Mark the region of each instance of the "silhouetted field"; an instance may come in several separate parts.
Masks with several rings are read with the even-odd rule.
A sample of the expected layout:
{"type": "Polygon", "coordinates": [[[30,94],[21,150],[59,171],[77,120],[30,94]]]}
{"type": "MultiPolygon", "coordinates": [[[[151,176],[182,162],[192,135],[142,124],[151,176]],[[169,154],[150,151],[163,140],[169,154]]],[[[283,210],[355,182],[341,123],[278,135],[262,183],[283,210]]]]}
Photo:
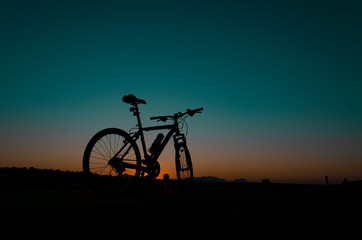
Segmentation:
{"type": "Polygon", "coordinates": [[[236,183],[215,183],[199,182],[195,184],[191,195],[185,196],[179,189],[176,181],[145,181],[141,184],[137,195],[112,200],[99,198],[88,187],[82,175],[74,174],[38,174],[34,175],[0,174],[1,195],[0,199],[1,213],[2,239],[138,239],[142,238],[195,239],[209,239],[276,238],[287,238],[320,239],[328,237],[350,239],[354,236],[360,236],[362,232],[361,182],[329,186],[288,184],[236,183]]]}

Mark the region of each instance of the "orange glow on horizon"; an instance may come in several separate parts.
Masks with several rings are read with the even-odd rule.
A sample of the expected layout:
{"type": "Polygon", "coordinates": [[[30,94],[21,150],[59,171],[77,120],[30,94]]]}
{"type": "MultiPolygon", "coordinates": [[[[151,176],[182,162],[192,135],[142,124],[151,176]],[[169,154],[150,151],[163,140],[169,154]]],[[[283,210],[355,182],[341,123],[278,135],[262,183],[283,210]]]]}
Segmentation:
{"type": "MultiPolygon", "coordinates": [[[[231,151],[229,157],[219,158],[216,156],[205,156],[206,149],[201,146],[200,149],[190,148],[192,158],[194,173],[194,177],[213,176],[231,181],[239,178],[243,178],[251,182],[259,182],[263,179],[268,178],[273,182],[290,183],[307,183],[324,184],[326,175],[328,176],[331,184],[341,183],[345,177],[350,181],[362,179],[362,163],[359,156],[353,156],[349,159],[341,163],[340,156],[316,155],[306,154],[292,157],[292,153],[286,153],[282,154],[266,152],[264,153],[244,152],[242,157],[235,157],[236,154],[231,151]]],[[[83,152],[76,149],[66,152],[62,152],[56,148],[52,149],[52,156],[38,148],[32,148],[31,151],[25,147],[22,152],[13,152],[10,154],[5,151],[3,155],[4,159],[1,163],[2,167],[33,167],[41,169],[58,169],[64,171],[82,171],[82,164],[83,152]]],[[[161,166],[161,172],[157,179],[163,179],[163,175],[167,173],[171,179],[176,179],[176,173],[174,159],[174,151],[171,147],[161,155],[159,162],[161,166]]],[[[219,153],[221,157],[226,154],[219,153]]]]}

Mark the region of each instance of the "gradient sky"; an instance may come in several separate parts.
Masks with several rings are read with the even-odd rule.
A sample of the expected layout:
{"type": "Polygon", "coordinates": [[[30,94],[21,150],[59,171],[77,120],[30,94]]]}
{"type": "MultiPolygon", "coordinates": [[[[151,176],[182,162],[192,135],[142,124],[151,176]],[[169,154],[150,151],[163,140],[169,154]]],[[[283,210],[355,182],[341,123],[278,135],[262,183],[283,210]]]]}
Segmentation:
{"type": "MultiPolygon", "coordinates": [[[[121,101],[122,96],[131,93],[147,101],[147,105],[141,106],[141,116],[145,127],[154,124],[148,117],[183,111],[188,108],[204,107],[204,113],[188,119],[188,144],[192,157],[196,176],[214,176],[227,179],[244,178],[250,181],[260,181],[264,178],[270,178],[272,182],[324,183],[324,176],[328,175],[331,183],[340,183],[345,177],[351,180],[362,179],[362,3],[358,1],[169,1],[110,1],[90,0],[84,1],[64,0],[60,1],[4,0],[0,4],[0,98],[1,104],[0,133],[0,167],[31,167],[81,171],[83,151],[90,138],[99,130],[109,127],[117,127],[127,130],[135,125],[135,119],[128,110],[129,106],[121,101]]],[[[174,155],[171,143],[160,160],[163,172],[175,178],[174,155]]],[[[151,133],[146,139],[153,141],[151,133]]]]}

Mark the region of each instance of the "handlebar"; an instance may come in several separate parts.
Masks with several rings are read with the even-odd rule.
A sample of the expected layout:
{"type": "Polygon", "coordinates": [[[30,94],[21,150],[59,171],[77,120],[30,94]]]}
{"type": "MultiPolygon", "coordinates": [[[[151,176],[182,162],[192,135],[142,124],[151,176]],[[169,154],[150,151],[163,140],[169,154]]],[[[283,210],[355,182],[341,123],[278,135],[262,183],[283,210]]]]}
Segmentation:
{"type": "Polygon", "coordinates": [[[193,110],[187,109],[187,111],[183,113],[180,112],[176,113],[172,116],[171,115],[161,116],[150,117],[150,120],[159,120],[163,122],[164,122],[170,119],[177,120],[177,119],[182,117],[188,114],[188,115],[192,117],[193,115],[197,113],[201,113],[203,110],[203,108],[198,108],[193,110]]]}
{"type": "Polygon", "coordinates": [[[203,108],[197,108],[199,109],[195,109],[193,110],[187,109],[187,113],[192,117],[193,115],[197,113],[201,113],[203,110],[203,108]]]}

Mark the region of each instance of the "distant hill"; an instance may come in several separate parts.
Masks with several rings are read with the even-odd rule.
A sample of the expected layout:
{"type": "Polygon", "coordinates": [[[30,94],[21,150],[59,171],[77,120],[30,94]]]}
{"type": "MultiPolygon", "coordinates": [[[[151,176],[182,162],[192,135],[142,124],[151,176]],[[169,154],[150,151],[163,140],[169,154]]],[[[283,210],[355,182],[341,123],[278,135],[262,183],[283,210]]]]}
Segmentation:
{"type": "Polygon", "coordinates": [[[236,179],[231,182],[242,183],[247,183],[248,181],[247,180],[243,178],[238,178],[240,179],[236,179]]]}
{"type": "MultiPolygon", "coordinates": [[[[201,177],[195,177],[194,179],[195,181],[204,182],[227,182],[227,180],[220,178],[212,176],[203,176],[201,177]]],[[[234,180],[231,182],[240,183],[245,183],[249,182],[245,179],[243,178],[239,178],[234,180]]]]}
{"type": "Polygon", "coordinates": [[[210,176],[201,176],[203,177],[198,177],[194,178],[194,181],[205,182],[226,182],[226,180],[225,179],[221,179],[216,177],[210,176]]]}
{"type": "Polygon", "coordinates": [[[11,174],[12,175],[20,175],[27,176],[25,175],[34,176],[84,176],[83,172],[68,171],[64,171],[57,169],[58,170],[48,169],[39,169],[32,167],[28,168],[24,167],[23,168],[11,167],[0,167],[0,175],[7,175],[11,174]]]}

